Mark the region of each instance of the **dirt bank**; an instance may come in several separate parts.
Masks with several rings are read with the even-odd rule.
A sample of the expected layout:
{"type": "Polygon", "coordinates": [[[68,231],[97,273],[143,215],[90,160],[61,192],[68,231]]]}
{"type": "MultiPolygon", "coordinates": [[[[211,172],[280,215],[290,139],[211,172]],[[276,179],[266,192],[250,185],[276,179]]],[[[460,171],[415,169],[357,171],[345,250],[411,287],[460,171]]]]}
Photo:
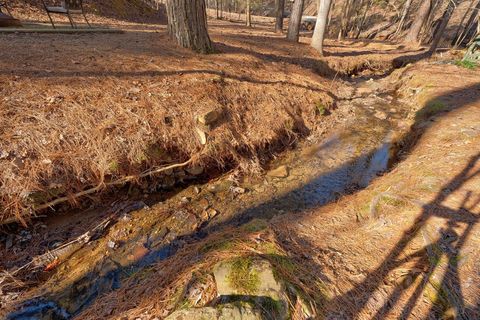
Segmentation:
{"type": "MultiPolygon", "coordinates": [[[[392,68],[394,59],[418,54],[399,47],[371,42],[354,44],[347,42],[330,46],[328,59],[318,59],[315,52],[306,45],[294,45],[274,35],[268,27],[251,30],[237,24],[211,21],[211,33],[216,44],[217,54],[200,56],[173,46],[166,35],[165,28],[152,25],[132,25],[124,35],[1,35],[0,40],[11,49],[2,53],[0,65],[2,118],[8,119],[1,129],[0,190],[2,211],[0,220],[27,218],[59,197],[75,205],[86,205],[76,194],[84,194],[85,190],[102,191],[122,186],[122,180],[143,182],[139,177],[160,166],[185,162],[190,159],[200,166],[221,169],[238,167],[245,171],[259,171],[273,152],[290,144],[309,132],[325,130],[335,117],[323,117],[322,113],[335,108],[334,100],[350,89],[337,80],[341,75],[381,73],[392,68]],[[203,137],[198,135],[196,117],[212,110],[220,111],[221,118],[208,133],[207,148],[202,145],[203,137]],[[360,50],[353,58],[349,50],[360,50]]],[[[160,186],[166,178],[153,175],[160,186]]],[[[142,188],[144,192],[156,188],[151,184],[142,188]]]]}

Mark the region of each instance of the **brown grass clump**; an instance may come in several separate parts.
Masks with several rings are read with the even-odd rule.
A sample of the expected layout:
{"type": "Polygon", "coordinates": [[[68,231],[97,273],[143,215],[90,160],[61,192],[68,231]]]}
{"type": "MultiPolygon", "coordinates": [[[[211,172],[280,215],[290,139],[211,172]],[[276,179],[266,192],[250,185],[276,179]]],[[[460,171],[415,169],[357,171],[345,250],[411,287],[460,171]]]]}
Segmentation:
{"type": "MultiPolygon", "coordinates": [[[[175,255],[152,266],[148,271],[148,276],[136,275],[127,280],[121,289],[109,293],[95,301],[93,305],[78,316],[83,319],[95,319],[99,317],[113,317],[121,315],[133,318],[146,314],[164,317],[183,305],[185,290],[194,277],[207,277],[216,264],[222,261],[248,261],[254,258],[266,259],[271,263],[275,275],[282,281],[287,281],[305,301],[310,301],[313,308],[320,308],[327,298],[323,293],[319,294],[319,287],[324,288],[322,281],[311,272],[300,264],[290,259],[280,245],[276,243],[275,236],[268,227],[260,231],[252,231],[247,227],[231,228],[213,234],[202,241],[187,245],[179,250],[175,255]],[[113,310],[113,314],[104,314],[105,309],[113,310]],[[106,304],[111,307],[105,308],[106,304]]],[[[295,310],[295,301],[290,301],[291,310],[295,310]]],[[[201,303],[206,304],[212,301],[206,300],[201,303]]],[[[216,297],[208,295],[210,299],[216,297]]]]}

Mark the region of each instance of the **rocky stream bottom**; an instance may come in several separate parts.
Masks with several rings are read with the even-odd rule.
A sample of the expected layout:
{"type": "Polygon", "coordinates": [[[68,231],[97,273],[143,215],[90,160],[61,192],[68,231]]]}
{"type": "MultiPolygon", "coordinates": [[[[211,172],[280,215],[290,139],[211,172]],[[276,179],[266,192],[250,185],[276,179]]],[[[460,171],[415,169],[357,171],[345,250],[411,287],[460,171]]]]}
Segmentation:
{"type": "MultiPolygon", "coordinates": [[[[214,180],[199,184],[192,183],[186,188],[144,201],[117,201],[101,214],[97,208],[76,216],[66,224],[64,216],[48,218],[44,225],[59,225],[67,228],[69,223],[81,223],[82,219],[97,216],[96,224],[81,234],[73,234],[71,241],[60,243],[53,241],[49,244],[50,253],[34,258],[24,267],[11,274],[12,278],[24,279],[24,288],[29,288],[28,282],[40,279],[39,285],[22,294],[22,289],[4,289],[2,305],[16,304],[15,310],[7,314],[7,319],[73,319],[86,309],[100,296],[123,287],[132,274],[138,274],[160,261],[172,256],[181,248],[227,228],[249,225],[255,227],[279,215],[290,215],[292,220],[300,212],[321,206],[369,185],[372,179],[386,171],[396,159],[399,143],[407,138],[410,128],[408,120],[409,112],[396,97],[393,91],[379,90],[376,81],[365,81],[357,88],[352,98],[337,102],[337,111],[345,118],[334,131],[319,137],[312,136],[273,161],[265,175],[238,177],[234,174],[226,174],[214,180]]],[[[291,295],[296,295],[306,318],[313,317],[312,303],[280,277],[268,261],[260,259],[239,259],[220,262],[209,273],[208,285],[204,290],[214,292],[206,307],[191,309],[188,304],[170,314],[166,319],[287,319],[292,312],[291,295]]],[[[184,294],[195,295],[191,291],[184,294]]]]}

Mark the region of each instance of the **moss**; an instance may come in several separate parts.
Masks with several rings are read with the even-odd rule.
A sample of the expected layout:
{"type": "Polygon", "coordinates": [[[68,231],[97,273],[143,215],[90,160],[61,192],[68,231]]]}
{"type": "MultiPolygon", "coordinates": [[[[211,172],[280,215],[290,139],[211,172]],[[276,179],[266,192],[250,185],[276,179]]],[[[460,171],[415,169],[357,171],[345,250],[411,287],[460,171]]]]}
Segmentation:
{"type": "Polygon", "coordinates": [[[119,168],[119,164],[118,161],[114,160],[112,161],[108,164],[109,172],[111,173],[118,172],[119,168]]]}
{"type": "Polygon", "coordinates": [[[275,300],[271,298],[264,298],[266,299],[261,299],[258,304],[259,304],[260,308],[265,319],[278,319],[277,315],[278,316],[283,315],[281,314],[285,312],[283,305],[279,300],[275,300]]]}
{"type": "Polygon", "coordinates": [[[328,108],[325,104],[320,101],[318,101],[315,105],[315,111],[317,115],[324,116],[328,115],[330,113],[328,108]]]}
{"type": "Polygon", "coordinates": [[[134,160],[136,164],[141,164],[147,161],[148,159],[147,155],[146,154],[142,152],[143,153],[139,153],[134,160]]]}
{"type": "Polygon", "coordinates": [[[277,247],[274,243],[270,242],[261,242],[260,244],[259,242],[258,250],[259,250],[265,254],[270,255],[277,255],[280,253],[277,247]]]}
{"type": "Polygon", "coordinates": [[[318,303],[323,303],[326,301],[331,300],[332,297],[331,296],[330,291],[325,283],[319,279],[318,278],[315,282],[316,287],[318,288],[318,292],[320,296],[319,298],[317,297],[316,299],[318,303]]]}
{"type": "Polygon", "coordinates": [[[438,100],[431,100],[421,109],[416,113],[416,118],[417,120],[421,120],[426,119],[438,113],[446,110],[447,109],[447,105],[442,101],[438,100]]]}
{"type": "Polygon", "coordinates": [[[212,251],[224,251],[233,249],[234,245],[234,243],[229,239],[225,239],[223,240],[217,241],[209,243],[206,244],[201,250],[202,253],[206,253],[212,251]]]}
{"type": "Polygon", "coordinates": [[[471,70],[477,69],[478,65],[476,62],[468,60],[457,60],[453,63],[456,65],[460,67],[465,68],[471,70]]]}
{"type": "Polygon", "coordinates": [[[438,281],[431,279],[429,279],[429,284],[426,288],[424,294],[431,303],[441,310],[447,310],[450,306],[449,300],[448,297],[448,293],[444,287],[438,281]]]}
{"type": "Polygon", "coordinates": [[[239,257],[234,260],[231,264],[231,269],[229,274],[227,278],[231,286],[243,294],[254,294],[258,289],[260,285],[260,281],[258,273],[252,268],[253,262],[251,257],[239,257]]]}
{"type": "Polygon", "coordinates": [[[177,309],[179,310],[192,308],[193,306],[190,300],[186,298],[184,298],[178,305],[177,309]]]}
{"type": "Polygon", "coordinates": [[[254,219],[246,224],[242,227],[245,231],[250,232],[258,232],[264,230],[268,227],[268,223],[266,220],[260,219],[254,219]]]}
{"type": "Polygon", "coordinates": [[[269,258],[273,266],[272,270],[274,278],[278,281],[285,281],[285,278],[293,278],[297,270],[297,268],[294,263],[289,257],[280,255],[270,255],[269,258]]]}

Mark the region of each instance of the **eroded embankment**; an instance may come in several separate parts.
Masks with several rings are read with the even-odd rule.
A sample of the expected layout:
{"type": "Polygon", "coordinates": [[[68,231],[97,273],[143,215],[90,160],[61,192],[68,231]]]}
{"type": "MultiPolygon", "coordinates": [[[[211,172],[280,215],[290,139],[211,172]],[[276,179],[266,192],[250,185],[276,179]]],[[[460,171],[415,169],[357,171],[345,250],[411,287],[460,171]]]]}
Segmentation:
{"type": "MultiPolygon", "coordinates": [[[[132,62],[129,56],[119,59],[112,53],[104,53],[118,62],[109,70],[98,70],[95,57],[92,64],[82,65],[85,60],[92,61],[86,49],[82,56],[77,58],[82,66],[76,70],[17,70],[14,75],[2,76],[2,100],[1,117],[7,119],[0,131],[1,137],[0,182],[1,221],[12,219],[27,219],[38,211],[60,203],[57,199],[74,204],[81,204],[87,195],[97,195],[101,191],[115,191],[127,182],[138,181],[140,192],[146,193],[163,185],[194,178],[200,167],[211,169],[239,167],[250,172],[258,171],[275,150],[282,149],[310,131],[323,127],[325,121],[320,113],[326,112],[332,104],[332,98],[326,93],[325,84],[314,83],[312,79],[288,76],[283,70],[266,81],[258,77],[231,71],[234,66],[229,65],[220,71],[210,71],[222,55],[203,63],[193,56],[195,67],[180,66],[183,59],[174,59],[176,64],[163,68],[152,62],[132,62]],[[190,161],[173,175],[158,172],[158,168],[190,161]],[[218,119],[205,125],[198,122],[199,118],[211,111],[218,113],[218,119]],[[76,81],[68,84],[63,81],[71,75],[76,75],[76,81]],[[147,183],[144,177],[155,177],[147,183]]],[[[51,51],[47,48],[37,48],[37,52],[51,51]]],[[[45,60],[54,59],[47,54],[45,60]]]]}
{"type": "Polygon", "coordinates": [[[198,177],[187,170],[177,170],[174,175],[158,171],[161,167],[189,162],[184,167],[198,173],[200,166],[208,171],[225,171],[235,167],[244,172],[260,172],[263,166],[277,151],[282,150],[309,134],[327,131],[340,120],[335,112],[325,117],[335,106],[333,100],[349,97],[349,86],[337,80],[339,76],[383,74],[394,66],[393,60],[407,56],[415,56],[416,52],[391,44],[345,42],[338,46],[327,46],[328,58],[321,58],[310,46],[290,43],[266,27],[253,29],[221,21],[210,21],[210,31],[218,53],[204,57],[171,45],[163,26],[136,25],[123,35],[2,35],[0,39],[11,50],[0,53],[0,85],[1,102],[0,117],[6,119],[0,129],[0,221],[27,221],[31,216],[50,212],[43,209],[63,204],[85,207],[96,201],[100,202],[119,191],[125,184],[136,183],[137,192],[147,194],[165,185],[198,177]],[[213,110],[220,115],[215,122],[206,126],[198,123],[199,117],[213,110]],[[68,63],[59,63],[69,57],[68,63]]]}
{"type": "MultiPolygon", "coordinates": [[[[75,243],[34,261],[27,269],[32,280],[48,275],[48,280],[19,299],[11,298],[18,303],[25,300],[30,309],[9,315],[13,320],[27,315],[52,314],[62,317],[76,315],[82,312],[81,319],[101,315],[105,318],[112,317],[129,309],[144,296],[136,290],[150,290],[139,275],[155,273],[158,263],[169,263],[168,276],[156,285],[158,290],[169,297],[164,302],[156,304],[157,309],[170,310],[176,307],[176,294],[166,287],[173,285],[169,281],[177,281],[174,291],[182,287],[190,268],[198,268],[189,261],[180,262],[187,248],[194,248],[197,242],[208,246],[202,239],[225,235],[225,228],[242,238],[246,230],[242,227],[232,232],[232,227],[246,224],[255,229],[263,223],[248,224],[253,219],[270,219],[278,215],[302,213],[332,201],[340,196],[367,186],[376,175],[386,170],[398,144],[406,139],[412,119],[410,107],[398,101],[391,82],[400,80],[401,72],[379,82],[369,81],[360,84],[349,99],[339,101],[335,113],[337,128],[324,137],[315,134],[300,148],[294,150],[270,164],[274,169],[268,172],[266,177],[228,175],[204,184],[193,185],[162,202],[138,211],[131,211],[146,205],[139,202],[120,203],[102,214],[96,211],[87,216],[96,217],[90,225],[90,233],[82,236],[78,229],[75,243]],[[122,304],[113,303],[112,308],[105,309],[105,298],[97,298],[113,289],[120,289],[111,295],[115,299],[133,294],[138,296],[130,302],[121,298],[122,304]],[[175,267],[185,268],[189,265],[188,269],[180,269],[174,275],[175,267]],[[36,274],[30,271],[32,266],[37,270],[36,274]],[[41,299],[30,299],[34,296],[41,296],[41,299]],[[135,286],[131,281],[143,283],[135,286]],[[45,268],[52,271],[44,273],[45,268]],[[173,254],[172,258],[162,261],[173,254]],[[177,256],[177,251],[184,252],[177,256]]],[[[310,293],[313,305],[319,296],[297,279],[297,287],[310,293]]],[[[219,260],[215,252],[215,259],[207,259],[209,264],[219,260]]],[[[211,255],[212,251],[203,249],[202,254],[211,255]]]]}

